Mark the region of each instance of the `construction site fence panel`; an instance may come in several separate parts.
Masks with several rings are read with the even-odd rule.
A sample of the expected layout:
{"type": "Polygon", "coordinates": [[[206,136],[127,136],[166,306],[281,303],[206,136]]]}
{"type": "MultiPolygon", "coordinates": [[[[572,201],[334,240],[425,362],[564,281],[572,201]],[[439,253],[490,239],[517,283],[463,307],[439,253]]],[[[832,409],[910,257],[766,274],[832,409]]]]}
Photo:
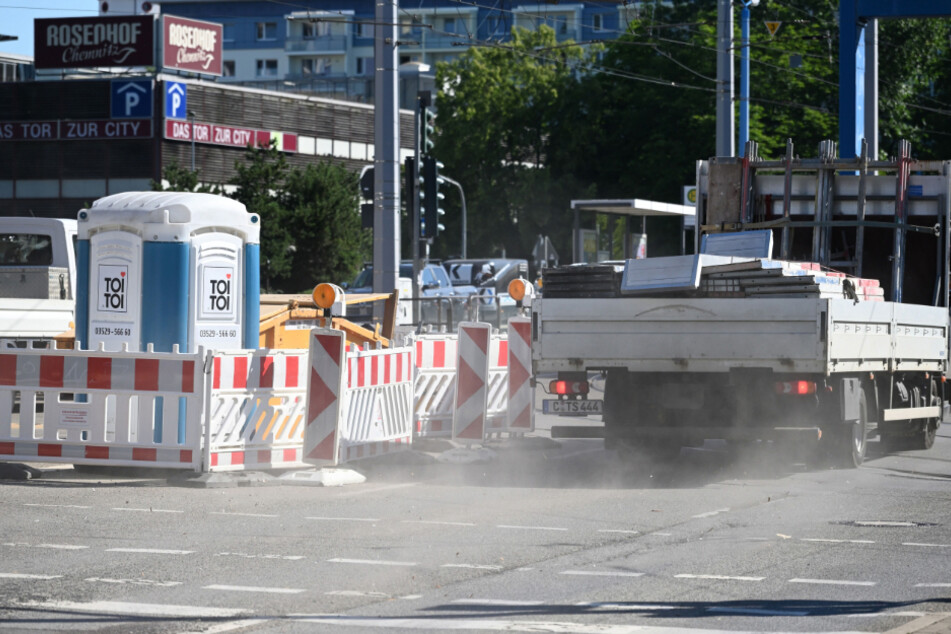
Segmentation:
{"type": "Polygon", "coordinates": [[[201,426],[203,399],[202,350],[195,354],[64,350],[18,350],[0,353],[0,460],[11,461],[64,463],[84,465],[137,466],[201,470],[201,426]]]}
{"type": "Polygon", "coordinates": [[[205,431],[206,437],[204,463],[205,471],[233,471],[251,469],[306,468],[302,454],[306,407],[308,352],[304,350],[265,350],[210,351],[205,363],[210,364],[206,392],[208,396],[205,431]]]}

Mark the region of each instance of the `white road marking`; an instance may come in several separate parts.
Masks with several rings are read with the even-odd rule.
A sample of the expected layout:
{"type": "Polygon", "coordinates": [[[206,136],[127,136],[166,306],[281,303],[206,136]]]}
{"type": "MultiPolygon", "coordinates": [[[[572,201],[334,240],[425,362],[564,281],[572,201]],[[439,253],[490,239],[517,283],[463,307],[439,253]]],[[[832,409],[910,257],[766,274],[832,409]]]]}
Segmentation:
{"type": "MultiPolygon", "coordinates": [[[[915,611],[897,611],[895,612],[885,611],[874,612],[859,614],[852,614],[844,615],[850,618],[873,618],[885,616],[894,617],[894,616],[903,617],[920,617],[926,614],[925,612],[915,611]]],[[[904,631],[911,632],[920,630],[913,630],[909,629],[904,631]]]]}
{"type": "Polygon", "coordinates": [[[225,585],[213,584],[202,588],[208,590],[231,591],[257,593],[284,594],[298,594],[306,591],[304,589],[290,588],[268,587],[241,586],[229,585],[225,585]]]}
{"type": "Polygon", "coordinates": [[[877,582],[865,581],[835,580],[823,579],[807,579],[795,578],[788,581],[790,583],[814,584],[831,585],[865,586],[875,586],[877,582]]]}
{"type": "Polygon", "coordinates": [[[536,569],[532,567],[531,567],[521,567],[514,570],[519,571],[532,571],[536,569]]]}
{"type": "Polygon", "coordinates": [[[661,536],[672,536],[672,533],[664,532],[656,532],[652,534],[654,535],[661,536]]]}
{"type": "Polygon", "coordinates": [[[336,591],[329,591],[324,593],[325,595],[334,596],[364,597],[385,598],[390,598],[390,594],[379,592],[369,592],[346,590],[340,590],[336,591]]]}
{"type": "Polygon", "coordinates": [[[45,549],[70,550],[75,550],[88,549],[90,546],[80,545],[56,544],[41,544],[19,543],[4,543],[1,545],[8,547],[42,548],[45,549]]]}
{"type": "Polygon", "coordinates": [[[0,573],[0,578],[9,579],[21,579],[44,580],[49,580],[62,578],[62,575],[46,575],[34,574],[12,573],[0,573]]]}
{"type": "Polygon", "coordinates": [[[268,619],[244,619],[244,620],[225,622],[195,631],[185,632],[179,634],[221,634],[232,631],[239,630],[266,623],[268,619]]]}
{"type": "Polygon", "coordinates": [[[366,488],[356,489],[348,488],[346,491],[346,497],[363,494],[380,492],[385,491],[419,486],[419,483],[415,482],[411,483],[406,483],[383,486],[372,488],[366,488]]]}
{"type": "Polygon", "coordinates": [[[755,608],[731,607],[711,607],[706,609],[706,612],[717,613],[745,614],[749,615],[766,616],[806,616],[811,613],[807,611],[772,610],[755,608]]]}
{"type": "Polygon", "coordinates": [[[172,587],[182,585],[183,582],[173,581],[158,581],[146,579],[102,578],[93,577],[84,579],[88,582],[95,582],[111,584],[123,584],[144,586],[165,587],[172,587]]]}
{"type": "Polygon", "coordinates": [[[195,551],[159,549],[135,548],[112,548],[105,551],[108,552],[129,553],[144,554],[156,554],[179,555],[193,554],[195,551]]]}
{"type": "Polygon", "coordinates": [[[419,594],[410,594],[412,595],[407,595],[399,597],[400,600],[417,600],[423,598],[423,595],[419,594]]]}
{"type": "Polygon", "coordinates": [[[223,552],[221,553],[216,553],[215,556],[230,556],[254,559],[288,560],[300,560],[305,558],[305,556],[289,555],[281,555],[263,554],[259,555],[255,554],[241,553],[223,552]]]}
{"type": "Polygon", "coordinates": [[[510,525],[497,525],[497,528],[504,529],[531,530],[558,531],[567,531],[567,528],[556,527],[534,526],[510,525]]]}
{"type": "Polygon", "coordinates": [[[394,561],[384,560],[368,560],[356,559],[335,558],[326,560],[329,562],[336,563],[367,565],[403,566],[409,567],[419,565],[415,562],[394,561]]]}
{"type": "Polygon", "coordinates": [[[766,578],[765,577],[751,576],[731,576],[721,575],[699,574],[676,574],[675,578],[695,579],[718,580],[747,581],[755,582],[762,581],[766,578]]]}
{"type": "Polygon", "coordinates": [[[343,521],[366,522],[380,522],[381,520],[377,518],[368,518],[346,517],[306,517],[305,519],[309,520],[322,521],[343,521]]]}
{"type": "Polygon", "coordinates": [[[450,602],[459,605],[480,605],[503,606],[531,606],[542,605],[546,602],[538,600],[529,600],[525,601],[504,599],[457,599],[450,602]]]}
{"type": "MultiPolygon", "coordinates": [[[[358,617],[346,615],[306,614],[291,614],[287,616],[297,622],[318,624],[325,626],[347,626],[367,628],[452,631],[483,631],[573,634],[683,634],[686,630],[682,628],[636,625],[587,624],[563,621],[544,621],[497,619],[424,618],[374,617],[358,617]]],[[[690,634],[722,634],[722,630],[690,629],[690,634]]],[[[745,634],[739,631],[731,634],[745,634]]]]}
{"type": "Polygon", "coordinates": [[[468,527],[473,527],[477,525],[475,523],[461,522],[438,521],[424,520],[402,520],[403,523],[409,523],[433,525],[451,526],[468,527]]]}
{"type": "Polygon", "coordinates": [[[828,543],[842,543],[865,544],[875,544],[875,541],[867,540],[851,540],[839,539],[817,538],[803,538],[800,540],[805,542],[828,543]]]}
{"type": "Polygon", "coordinates": [[[919,583],[913,587],[922,587],[943,588],[951,588],[951,583],[919,583]]]}
{"type": "Polygon", "coordinates": [[[53,508],[59,508],[82,509],[88,509],[92,508],[91,506],[77,505],[51,504],[29,503],[23,503],[24,506],[34,507],[53,508]]]}
{"type": "Polygon", "coordinates": [[[110,510],[116,511],[135,512],[158,513],[178,514],[182,514],[185,512],[182,510],[154,509],[150,508],[135,508],[121,507],[117,507],[110,510]]]}
{"type": "Polygon", "coordinates": [[[468,564],[462,563],[464,564],[444,564],[440,567],[447,568],[462,568],[466,569],[489,570],[498,571],[503,569],[503,566],[497,565],[490,565],[468,564]]]}
{"type": "Polygon", "coordinates": [[[218,511],[214,511],[209,513],[212,515],[219,515],[228,516],[243,517],[266,518],[277,518],[281,516],[275,514],[264,514],[246,513],[230,512],[218,511]]]}
{"type": "Polygon", "coordinates": [[[565,575],[590,576],[624,577],[639,577],[644,575],[646,573],[638,572],[608,571],[582,570],[568,570],[560,572],[560,574],[565,575]]]}
{"type": "Polygon", "coordinates": [[[645,604],[610,602],[582,602],[574,605],[578,607],[585,607],[597,609],[616,610],[648,611],[663,610],[673,610],[676,606],[666,605],[645,604]]]}
{"type": "Polygon", "coordinates": [[[137,603],[125,602],[99,601],[84,603],[65,601],[49,601],[43,602],[30,601],[14,604],[18,606],[46,609],[101,613],[121,615],[191,618],[215,618],[230,617],[249,614],[252,610],[211,607],[137,603]]]}
{"type": "Polygon", "coordinates": [[[907,542],[901,544],[904,546],[922,547],[941,548],[951,548],[951,544],[945,544],[923,543],[919,543],[907,542]]]}
{"type": "Polygon", "coordinates": [[[710,517],[723,513],[731,511],[729,508],[724,508],[692,516],[694,519],[698,519],[710,517]]]}
{"type": "Polygon", "coordinates": [[[875,521],[855,521],[853,525],[864,527],[914,527],[916,523],[905,521],[892,521],[879,520],[875,521]]]}
{"type": "Polygon", "coordinates": [[[629,534],[639,534],[639,531],[634,530],[612,529],[599,529],[598,532],[601,533],[608,533],[629,534]]]}

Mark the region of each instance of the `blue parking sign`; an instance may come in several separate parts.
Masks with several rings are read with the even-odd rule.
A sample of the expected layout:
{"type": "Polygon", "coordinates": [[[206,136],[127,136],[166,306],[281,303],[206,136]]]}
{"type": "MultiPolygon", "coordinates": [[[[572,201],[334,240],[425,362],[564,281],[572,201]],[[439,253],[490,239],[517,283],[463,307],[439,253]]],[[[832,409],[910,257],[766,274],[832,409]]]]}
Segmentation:
{"type": "Polygon", "coordinates": [[[111,118],[115,119],[128,118],[150,118],[152,114],[152,79],[140,80],[112,80],[111,85],[111,118]]]}
{"type": "Polygon", "coordinates": [[[187,97],[186,84],[179,82],[166,82],[165,99],[165,115],[167,119],[187,119],[187,97]]]}

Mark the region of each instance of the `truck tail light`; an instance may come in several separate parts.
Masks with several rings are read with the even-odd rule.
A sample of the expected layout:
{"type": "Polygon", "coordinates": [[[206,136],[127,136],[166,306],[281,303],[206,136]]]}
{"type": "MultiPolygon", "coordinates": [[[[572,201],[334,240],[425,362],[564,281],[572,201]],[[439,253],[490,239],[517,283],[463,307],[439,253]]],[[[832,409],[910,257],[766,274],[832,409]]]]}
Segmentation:
{"type": "Polygon", "coordinates": [[[578,381],[552,380],[549,386],[550,392],[559,395],[564,395],[587,394],[589,391],[589,385],[587,381],[578,381]]]}
{"type": "Polygon", "coordinates": [[[778,382],[775,385],[775,390],[777,394],[794,395],[812,395],[816,393],[817,389],[816,383],[812,381],[798,380],[800,381],[778,382]]]}

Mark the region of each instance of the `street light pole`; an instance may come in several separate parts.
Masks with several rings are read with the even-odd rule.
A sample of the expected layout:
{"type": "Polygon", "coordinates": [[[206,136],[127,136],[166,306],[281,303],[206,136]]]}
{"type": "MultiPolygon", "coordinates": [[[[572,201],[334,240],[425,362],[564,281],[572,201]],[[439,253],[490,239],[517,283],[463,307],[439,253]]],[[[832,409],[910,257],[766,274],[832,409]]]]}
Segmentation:
{"type": "Polygon", "coordinates": [[[759,5],[760,0],[743,0],[743,6],[741,16],[741,34],[742,38],[741,51],[741,75],[740,118],[738,155],[744,158],[746,144],[749,138],[749,87],[750,61],[749,57],[750,37],[750,7],[759,5]]]}
{"type": "Polygon", "coordinates": [[[461,245],[461,259],[467,259],[467,215],[466,200],[464,195],[464,191],[460,183],[442,174],[439,175],[445,182],[455,186],[459,191],[461,199],[461,206],[462,216],[461,222],[462,226],[461,245]]]}

